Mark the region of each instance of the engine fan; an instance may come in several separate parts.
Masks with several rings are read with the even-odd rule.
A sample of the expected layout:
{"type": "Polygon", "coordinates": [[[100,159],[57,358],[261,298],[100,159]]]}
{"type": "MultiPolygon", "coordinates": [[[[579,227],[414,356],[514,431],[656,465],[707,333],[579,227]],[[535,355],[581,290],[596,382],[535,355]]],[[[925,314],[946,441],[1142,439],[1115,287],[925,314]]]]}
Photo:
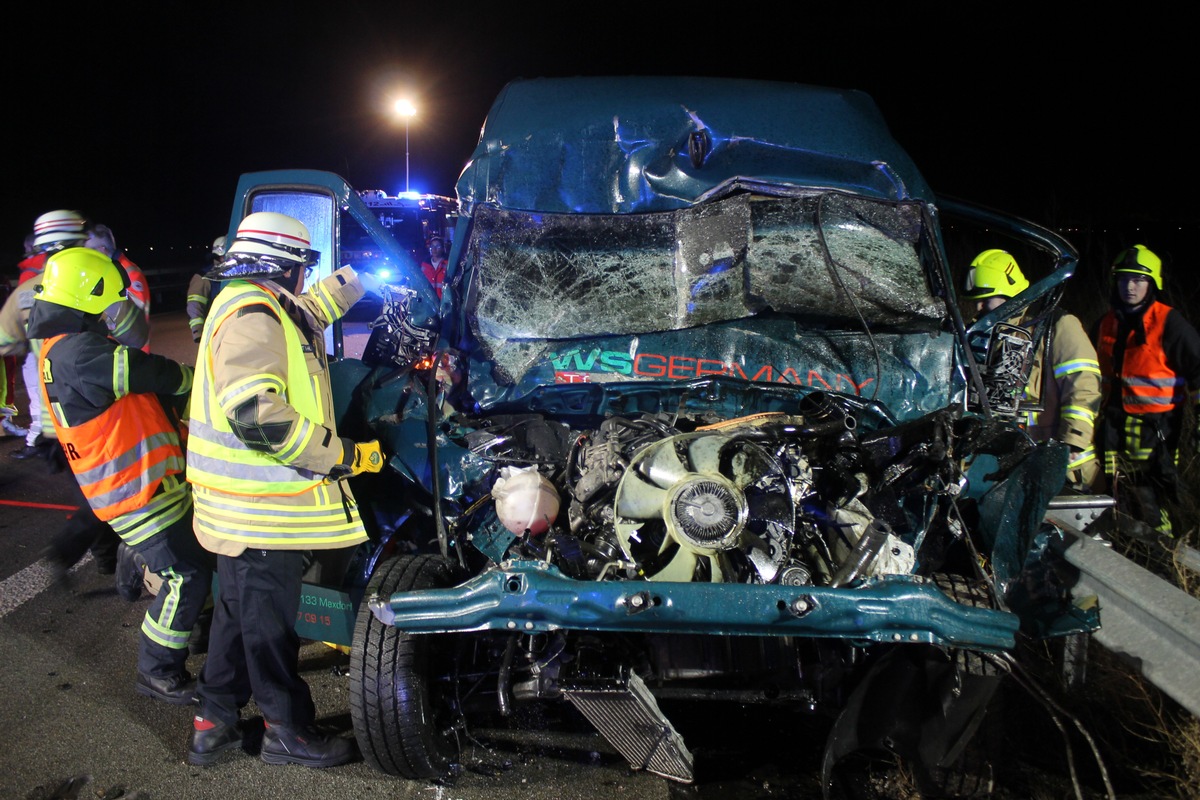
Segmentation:
{"type": "Polygon", "coordinates": [[[614,528],[624,553],[652,580],[684,582],[700,579],[721,582],[754,578],[764,583],[772,580],[786,559],[794,529],[794,503],[783,466],[765,448],[749,440],[711,431],[671,436],[647,446],[635,456],[616,488],[614,528]]]}

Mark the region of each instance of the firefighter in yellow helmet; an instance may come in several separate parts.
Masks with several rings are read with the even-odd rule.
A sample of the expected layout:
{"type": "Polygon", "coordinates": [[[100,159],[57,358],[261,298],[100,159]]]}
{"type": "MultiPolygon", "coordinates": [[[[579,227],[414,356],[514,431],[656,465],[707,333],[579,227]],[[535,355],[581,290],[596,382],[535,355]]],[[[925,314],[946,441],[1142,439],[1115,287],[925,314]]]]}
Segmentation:
{"type": "Polygon", "coordinates": [[[217,555],[219,585],[206,662],[199,679],[199,710],[193,721],[188,761],[204,766],[242,744],[240,711],[253,695],[267,726],[259,755],[265,763],[326,767],[346,763],[355,757],[352,741],[316,729],[312,696],[298,669],[300,640],[294,626],[300,602],[303,575],[310,550],[326,557],[344,555],[342,574],[352,548],[368,539],[352,491],[343,478],[381,470],[385,462],[378,441],[359,443],[338,437],[323,331],[364,295],[364,284],[350,267],[341,268],[300,294],[308,269],[320,261],[303,222],[277,212],[254,212],[242,220],[222,262],[206,276],[223,283],[208,312],[201,333],[193,391],[187,461],[195,498],[195,530],[202,544],[217,555]]]}
{"type": "Polygon", "coordinates": [[[56,252],[48,258],[28,317],[28,336],[41,340],[38,365],[44,418],[49,418],[68,463],[93,515],[108,524],[164,583],[147,611],[141,629],[135,691],[172,704],[189,705],[194,702],[196,684],[185,668],[189,636],[207,602],[215,559],[199,547],[192,529],[192,496],[184,475],[183,429],[180,413],[191,393],[192,367],[118,343],[110,334],[105,315],[126,301],[128,278],[119,265],[103,252],[76,246],[56,252]]]}
{"type": "MultiPolygon", "coordinates": [[[[1023,400],[1044,410],[1027,412],[1023,423],[1034,441],[1057,440],[1070,446],[1070,457],[1067,470],[1067,487],[1075,491],[1086,492],[1099,490],[1100,469],[1094,445],[1094,427],[1100,400],[1100,370],[1095,350],[1080,320],[1060,309],[1056,309],[1049,332],[1049,364],[1042,364],[1044,348],[1038,349],[1023,400]]],[[[969,265],[963,297],[976,301],[977,313],[991,311],[1030,286],[1013,255],[1001,249],[989,249],[980,253],[969,265]]]]}
{"type": "Polygon", "coordinates": [[[1113,491],[1121,510],[1146,524],[1160,536],[1174,536],[1168,505],[1178,500],[1179,482],[1177,463],[1187,405],[1196,403],[1200,386],[1200,335],[1180,312],[1157,299],[1163,287],[1162,260],[1144,245],[1138,244],[1121,252],[1112,264],[1110,309],[1095,325],[1092,332],[1103,375],[1103,396],[1099,442],[1106,474],[1114,482],[1113,491]]]}

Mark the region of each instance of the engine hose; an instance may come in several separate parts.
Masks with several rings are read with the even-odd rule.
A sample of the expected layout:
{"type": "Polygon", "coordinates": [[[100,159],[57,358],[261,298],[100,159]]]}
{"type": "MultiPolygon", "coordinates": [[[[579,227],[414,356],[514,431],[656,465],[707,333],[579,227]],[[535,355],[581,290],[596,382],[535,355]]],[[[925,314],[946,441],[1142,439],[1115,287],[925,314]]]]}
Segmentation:
{"type": "Polygon", "coordinates": [[[499,668],[497,678],[497,689],[498,709],[501,716],[506,717],[511,716],[511,707],[509,695],[511,676],[511,666],[513,661],[517,639],[515,635],[510,637],[506,645],[499,668]]]}
{"type": "Polygon", "coordinates": [[[831,588],[838,588],[858,578],[875,560],[891,532],[891,526],[885,521],[874,519],[868,525],[848,556],[839,567],[831,582],[831,588]]]}

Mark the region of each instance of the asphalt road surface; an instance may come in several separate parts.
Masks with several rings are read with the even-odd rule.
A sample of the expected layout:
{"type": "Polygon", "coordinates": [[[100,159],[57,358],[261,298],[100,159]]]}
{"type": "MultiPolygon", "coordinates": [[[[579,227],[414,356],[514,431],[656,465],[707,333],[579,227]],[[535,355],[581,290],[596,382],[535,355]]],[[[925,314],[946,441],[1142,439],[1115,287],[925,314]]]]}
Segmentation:
{"type": "MultiPolygon", "coordinates": [[[[363,762],[325,770],[267,765],[249,753],[234,753],[208,769],[190,766],[185,759],[191,720],[190,708],[167,705],[141,696],[133,691],[139,625],[150,597],[130,603],[116,594],[112,576],[100,575],[89,555],[72,571],[68,585],[54,585],[40,556],[45,543],[76,507],[70,473],[52,474],[41,460],[12,460],[24,440],[0,437],[0,736],[0,798],[42,799],[47,798],[284,798],[291,800],[340,798],[523,799],[717,797],[816,797],[815,764],[822,740],[790,742],[809,754],[784,777],[774,763],[746,763],[744,755],[712,760],[732,767],[728,774],[715,775],[701,787],[680,785],[643,772],[632,771],[607,743],[567,709],[553,724],[561,733],[547,734],[548,719],[518,719],[504,730],[475,731],[465,747],[459,776],[442,784],[413,782],[380,773],[363,762]]],[[[349,656],[314,641],[303,649],[301,670],[314,695],[320,723],[352,738],[347,671],[349,656]]],[[[154,316],[152,350],[194,364],[195,350],[182,313],[154,316]]],[[[716,733],[713,749],[719,753],[728,743],[729,722],[705,716],[699,725],[716,733]]],[[[351,332],[347,339],[347,355],[358,355],[366,336],[351,332]]],[[[21,424],[27,423],[25,393],[18,389],[21,424]]],[[[202,654],[188,660],[193,673],[203,665],[202,654]]],[[[252,719],[258,712],[252,704],[243,715],[252,719]]]]}

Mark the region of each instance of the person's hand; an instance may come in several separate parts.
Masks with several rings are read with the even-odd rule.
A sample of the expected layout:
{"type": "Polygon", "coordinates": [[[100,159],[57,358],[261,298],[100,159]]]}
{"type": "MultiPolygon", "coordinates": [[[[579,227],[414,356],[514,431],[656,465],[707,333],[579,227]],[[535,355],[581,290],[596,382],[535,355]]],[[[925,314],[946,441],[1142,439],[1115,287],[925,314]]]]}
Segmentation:
{"type": "Polygon", "coordinates": [[[351,467],[351,475],[357,475],[364,472],[377,473],[382,470],[386,460],[382,452],[379,440],[370,440],[370,441],[354,444],[354,455],[351,467]]]}
{"type": "Polygon", "coordinates": [[[343,449],[342,461],[329,472],[329,479],[338,480],[359,475],[365,472],[377,473],[382,470],[386,462],[379,440],[371,440],[366,442],[356,443],[348,439],[342,439],[343,449]]]}
{"type": "Polygon", "coordinates": [[[355,272],[358,280],[366,293],[373,294],[379,297],[383,297],[382,286],[382,280],[374,274],[369,272],[355,272]]]}

